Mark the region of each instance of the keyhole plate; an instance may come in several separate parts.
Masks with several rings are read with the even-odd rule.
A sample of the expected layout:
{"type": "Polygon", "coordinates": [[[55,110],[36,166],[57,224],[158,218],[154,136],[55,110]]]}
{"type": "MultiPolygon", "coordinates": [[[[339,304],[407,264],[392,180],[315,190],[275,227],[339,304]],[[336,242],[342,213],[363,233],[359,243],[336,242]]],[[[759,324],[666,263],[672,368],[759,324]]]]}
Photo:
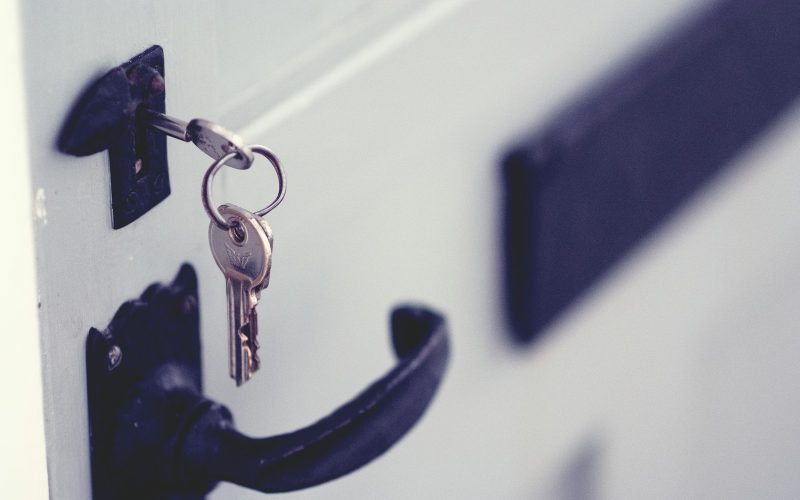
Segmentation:
{"type": "Polygon", "coordinates": [[[168,169],[166,135],[136,122],[136,108],[143,107],[161,113],[165,113],[165,86],[153,89],[153,77],[158,76],[146,71],[135,71],[141,65],[154,69],[163,81],[164,71],[164,55],[161,46],[154,46],[120,66],[129,78],[132,109],[122,125],[121,133],[109,148],[111,176],[111,198],[113,225],[114,229],[119,229],[131,223],[165,199],[170,193],[168,169]]]}
{"type": "Polygon", "coordinates": [[[164,55],[161,47],[153,46],[127,62],[112,69],[90,86],[82,95],[70,113],[58,139],[58,149],[64,153],[82,157],[108,150],[110,161],[112,224],[115,229],[124,227],[137,219],[167,197],[170,193],[165,135],[148,126],[136,116],[146,109],[161,113],[165,111],[164,55]]]}

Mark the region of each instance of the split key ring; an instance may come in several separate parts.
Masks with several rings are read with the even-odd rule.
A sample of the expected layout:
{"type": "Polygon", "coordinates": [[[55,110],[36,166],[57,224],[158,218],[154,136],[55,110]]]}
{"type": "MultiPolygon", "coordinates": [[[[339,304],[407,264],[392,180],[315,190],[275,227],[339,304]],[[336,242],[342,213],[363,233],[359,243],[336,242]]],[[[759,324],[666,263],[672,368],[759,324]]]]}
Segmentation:
{"type": "MultiPolygon", "coordinates": [[[[234,150],[217,159],[208,169],[203,178],[201,194],[203,206],[208,215],[220,229],[227,230],[232,228],[232,225],[227,222],[222,216],[212,199],[211,190],[214,178],[218,171],[230,160],[234,158],[238,155],[238,151],[234,150]]],[[[281,203],[286,193],[286,182],[285,175],[278,159],[272,151],[266,147],[261,145],[252,145],[245,148],[263,156],[272,164],[278,179],[278,193],[274,200],[264,208],[253,213],[259,217],[263,217],[281,203]]]]}

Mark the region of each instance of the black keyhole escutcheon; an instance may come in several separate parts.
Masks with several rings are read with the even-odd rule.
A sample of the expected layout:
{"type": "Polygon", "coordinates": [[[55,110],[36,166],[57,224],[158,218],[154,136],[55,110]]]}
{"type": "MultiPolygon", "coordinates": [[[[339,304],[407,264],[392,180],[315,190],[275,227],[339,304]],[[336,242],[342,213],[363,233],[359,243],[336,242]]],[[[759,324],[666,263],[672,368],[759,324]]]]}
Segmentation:
{"type": "Polygon", "coordinates": [[[164,55],[161,46],[153,46],[125,63],[113,69],[91,85],[81,97],[71,112],[61,132],[58,142],[59,151],[76,156],[86,156],[108,150],[110,163],[112,222],[114,229],[119,229],[133,222],[167,197],[170,193],[167,157],[166,136],[146,126],[136,115],[144,109],[165,113],[164,55]]]}

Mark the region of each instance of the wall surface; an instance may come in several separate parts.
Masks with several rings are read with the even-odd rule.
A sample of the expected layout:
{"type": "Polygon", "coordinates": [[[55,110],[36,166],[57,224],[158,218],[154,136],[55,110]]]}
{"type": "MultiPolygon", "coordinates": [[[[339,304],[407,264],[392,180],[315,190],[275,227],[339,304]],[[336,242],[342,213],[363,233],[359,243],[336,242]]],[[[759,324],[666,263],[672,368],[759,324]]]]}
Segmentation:
{"type": "Polygon", "coordinates": [[[0,315],[3,319],[6,343],[0,353],[0,393],[4,399],[0,439],[3,451],[0,455],[0,483],[7,498],[43,499],[47,497],[48,490],[45,456],[45,442],[39,328],[36,309],[36,287],[32,217],[33,193],[31,189],[27,121],[24,97],[25,86],[20,15],[18,2],[5,2],[0,5],[0,58],[3,62],[4,74],[0,87],[4,95],[18,98],[7,98],[3,106],[3,119],[0,123],[0,142],[8,168],[0,185],[0,191],[7,234],[0,249],[0,315]]]}
{"type": "MultiPolygon", "coordinates": [[[[206,390],[232,409],[241,430],[264,436],[311,422],[354,394],[391,364],[386,325],[389,307],[403,300],[421,301],[448,313],[453,333],[454,357],[441,394],[419,426],[390,453],[352,476],[294,495],[298,498],[773,498],[798,496],[800,481],[791,468],[800,456],[796,419],[800,398],[789,382],[798,376],[797,303],[800,183],[795,173],[800,156],[800,109],[791,110],[725,172],[556,324],[540,342],[522,351],[510,344],[502,315],[499,156],[513,139],[543,123],[562,106],[699,7],[694,1],[603,0],[596,2],[465,1],[313,3],[304,8],[279,2],[253,2],[234,11],[224,2],[144,2],[144,6],[84,0],[62,4],[25,2],[23,18],[33,190],[37,195],[36,241],[49,476],[53,498],[88,498],[89,468],[83,356],[85,335],[91,326],[104,327],[119,304],[154,281],[170,279],[181,262],[189,261],[199,270],[206,390]],[[172,141],[169,146],[172,196],[128,228],[110,230],[108,157],[70,158],[52,147],[70,105],[89,80],[155,42],[166,49],[167,111],[175,116],[212,118],[277,151],[288,172],[289,190],[285,202],[268,217],[275,235],[272,278],[259,306],[262,368],[255,379],[238,390],[227,376],[224,283],[206,247],[207,223],[197,192],[207,159],[192,147],[172,141]]],[[[275,184],[260,163],[247,172],[225,172],[218,199],[256,208],[270,197],[275,184]]],[[[222,484],[211,499],[258,498],[259,494],[222,484]]]]}

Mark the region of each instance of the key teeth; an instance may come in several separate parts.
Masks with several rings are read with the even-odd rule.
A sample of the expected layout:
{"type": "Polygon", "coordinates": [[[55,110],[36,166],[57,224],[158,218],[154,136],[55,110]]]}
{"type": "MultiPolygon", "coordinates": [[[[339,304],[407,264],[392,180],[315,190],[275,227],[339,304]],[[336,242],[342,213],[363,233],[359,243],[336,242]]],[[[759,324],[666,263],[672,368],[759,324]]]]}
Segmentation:
{"type": "Polygon", "coordinates": [[[251,366],[250,372],[251,374],[258,370],[260,366],[260,359],[258,355],[258,351],[259,345],[257,340],[254,338],[250,340],[250,368],[251,366]]]}
{"type": "Polygon", "coordinates": [[[259,344],[257,339],[258,327],[258,316],[255,307],[260,295],[260,287],[251,291],[251,309],[249,321],[246,328],[247,337],[250,354],[250,364],[251,368],[250,373],[251,375],[260,368],[260,359],[258,355],[259,344]]]}
{"type": "Polygon", "coordinates": [[[248,381],[252,376],[254,372],[258,370],[260,364],[257,354],[258,344],[255,338],[252,334],[252,318],[251,322],[243,325],[239,332],[238,336],[242,363],[241,368],[242,371],[240,376],[244,381],[248,381]]]}
{"type": "Polygon", "coordinates": [[[242,363],[241,366],[242,371],[234,377],[239,387],[251,379],[253,375],[260,367],[260,360],[257,354],[258,347],[258,343],[256,339],[251,339],[247,334],[239,332],[239,339],[241,344],[240,351],[242,363]]]}

